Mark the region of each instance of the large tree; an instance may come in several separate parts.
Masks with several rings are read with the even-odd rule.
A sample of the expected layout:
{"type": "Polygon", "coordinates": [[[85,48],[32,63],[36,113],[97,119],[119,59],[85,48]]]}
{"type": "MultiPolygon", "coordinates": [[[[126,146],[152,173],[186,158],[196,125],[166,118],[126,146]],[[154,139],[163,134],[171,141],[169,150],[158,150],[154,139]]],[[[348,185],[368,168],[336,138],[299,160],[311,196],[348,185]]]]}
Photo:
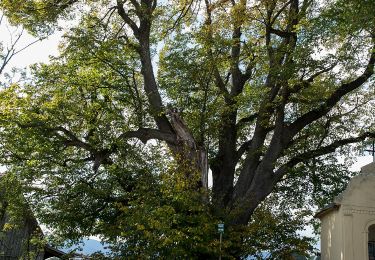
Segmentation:
{"type": "MultiPolygon", "coordinates": [[[[338,148],[374,137],[373,80],[375,56],[374,48],[375,32],[374,1],[358,0],[345,1],[283,0],[248,1],[244,0],[192,1],[179,0],[169,1],[144,0],[118,1],[53,1],[15,1],[1,0],[1,7],[12,22],[23,26],[36,35],[51,33],[58,25],[71,28],[66,33],[61,56],[47,65],[35,65],[33,80],[26,86],[12,86],[1,92],[1,127],[3,162],[14,171],[25,173],[29,179],[38,180],[57,194],[77,181],[81,183],[74,196],[79,196],[80,189],[90,189],[92,193],[107,200],[96,200],[98,211],[110,218],[111,212],[103,211],[109,200],[124,204],[135,201],[124,197],[142,194],[138,189],[143,185],[154,187],[160,182],[144,177],[144,166],[153,177],[169,171],[161,162],[169,158],[183,166],[184,178],[195,180],[188,188],[200,192],[200,201],[209,206],[210,213],[222,219],[232,228],[248,225],[255,210],[271,193],[290,181],[298,186],[303,180],[301,165],[311,166],[338,148]],[[207,186],[207,174],[212,171],[212,189],[207,186]],[[75,16],[78,25],[63,22],[75,16]],[[100,179],[102,186],[97,188],[91,181],[100,179]],[[140,144],[151,140],[159,140],[147,146],[140,144]],[[116,190],[109,195],[105,188],[116,190]],[[126,191],[119,197],[118,190],[126,191]],[[193,177],[197,171],[201,178],[193,177]]],[[[326,174],[320,176],[314,171],[307,180],[322,185],[330,176],[326,174]]],[[[53,196],[49,193],[49,202],[54,203],[53,196]]]]}

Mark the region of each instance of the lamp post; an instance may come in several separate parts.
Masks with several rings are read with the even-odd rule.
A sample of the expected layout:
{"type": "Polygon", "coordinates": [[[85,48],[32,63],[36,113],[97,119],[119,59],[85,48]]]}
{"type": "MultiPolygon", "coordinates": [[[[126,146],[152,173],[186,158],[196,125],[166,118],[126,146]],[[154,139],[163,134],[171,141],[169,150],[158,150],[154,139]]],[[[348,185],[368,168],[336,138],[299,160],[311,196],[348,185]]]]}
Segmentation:
{"type": "Polygon", "coordinates": [[[372,143],[372,148],[370,149],[366,149],[365,151],[370,153],[373,157],[373,162],[375,162],[375,140],[373,140],[372,143]]]}
{"type": "Polygon", "coordinates": [[[218,226],[218,231],[220,235],[220,239],[219,250],[219,260],[221,260],[221,250],[222,240],[222,236],[224,232],[224,223],[219,223],[218,226]]]}

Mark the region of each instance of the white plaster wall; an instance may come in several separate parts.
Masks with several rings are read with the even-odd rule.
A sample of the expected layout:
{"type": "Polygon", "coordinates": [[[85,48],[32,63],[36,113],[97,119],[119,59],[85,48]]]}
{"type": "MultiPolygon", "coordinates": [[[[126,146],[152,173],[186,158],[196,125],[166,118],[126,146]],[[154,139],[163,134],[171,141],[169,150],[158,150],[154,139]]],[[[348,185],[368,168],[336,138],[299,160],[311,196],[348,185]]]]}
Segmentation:
{"type": "Polygon", "coordinates": [[[341,240],[342,236],[342,231],[341,218],[338,211],[332,211],[323,216],[321,220],[321,260],[341,259],[342,244],[341,240]]]}
{"type": "MultiPolygon", "coordinates": [[[[375,224],[375,212],[368,208],[360,207],[356,207],[352,205],[350,207],[346,206],[343,207],[343,211],[348,215],[352,215],[353,222],[351,236],[349,232],[351,242],[345,244],[345,248],[349,249],[352,254],[344,254],[346,260],[368,260],[368,227],[373,224],[375,224]]],[[[344,228],[348,228],[346,225],[344,228]]]]}
{"type": "Polygon", "coordinates": [[[321,217],[321,250],[322,260],[368,260],[368,227],[375,223],[375,162],[362,168],[362,173],[351,180],[346,190],[339,196],[335,199],[335,203],[340,205],[340,209],[331,211],[321,217]]]}

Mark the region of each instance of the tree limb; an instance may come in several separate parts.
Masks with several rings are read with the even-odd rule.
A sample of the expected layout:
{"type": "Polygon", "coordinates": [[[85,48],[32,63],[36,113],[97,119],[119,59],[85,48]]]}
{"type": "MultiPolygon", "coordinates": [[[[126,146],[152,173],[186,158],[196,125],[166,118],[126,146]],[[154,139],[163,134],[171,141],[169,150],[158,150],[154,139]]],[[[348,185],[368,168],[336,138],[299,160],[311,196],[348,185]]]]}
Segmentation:
{"type": "Polygon", "coordinates": [[[366,68],[362,75],[357,78],[351,82],[342,84],[339,88],[334,91],[330,96],[321,106],[306,113],[294,121],[288,128],[289,134],[288,138],[293,138],[295,134],[296,134],[302,129],[309,124],[320,118],[326,114],[340,101],[342,97],[354,90],[358,88],[364,83],[372,76],[374,72],[375,54],[375,47],[373,47],[370,59],[366,68]]]}
{"type": "Polygon", "coordinates": [[[258,113],[254,113],[254,114],[249,115],[251,116],[245,117],[240,119],[237,124],[237,128],[238,128],[245,124],[246,123],[254,121],[258,116],[258,113]]]}
{"type": "Polygon", "coordinates": [[[278,11],[272,19],[270,19],[270,25],[272,26],[276,20],[279,16],[285,9],[293,0],[289,0],[291,1],[287,1],[278,11]]]}
{"type": "Polygon", "coordinates": [[[136,24],[129,16],[126,12],[124,8],[124,4],[122,1],[118,0],[117,1],[117,7],[118,13],[121,17],[131,28],[135,36],[138,38],[139,34],[140,33],[139,28],[136,24]]]}
{"type": "Polygon", "coordinates": [[[271,27],[270,28],[270,33],[274,34],[283,38],[287,38],[292,36],[296,34],[295,33],[286,31],[278,30],[280,29],[275,29],[271,27]]]}
{"type": "Polygon", "coordinates": [[[249,141],[244,142],[239,148],[236,153],[236,161],[238,161],[242,156],[250,147],[251,146],[252,140],[247,140],[249,141]]]}
{"type": "Polygon", "coordinates": [[[137,138],[143,142],[143,143],[147,143],[148,140],[155,139],[165,141],[172,144],[177,142],[176,135],[168,132],[164,132],[160,130],[156,129],[146,128],[139,128],[138,130],[125,132],[118,137],[118,139],[122,139],[137,138]]]}
{"type": "MultiPolygon", "coordinates": [[[[214,65],[213,63],[213,73],[215,80],[215,84],[216,86],[220,91],[223,95],[226,102],[227,103],[231,102],[230,101],[229,96],[229,92],[226,87],[226,85],[221,76],[218,68],[215,63],[214,65]]],[[[213,38],[211,26],[212,26],[212,7],[208,0],[205,0],[206,9],[206,13],[207,17],[206,16],[205,24],[208,28],[208,42],[211,46],[213,44],[213,38]]],[[[214,57],[213,51],[212,51],[211,47],[208,50],[210,58],[213,59],[214,57]]]]}
{"type": "Polygon", "coordinates": [[[274,172],[274,177],[278,179],[280,179],[289,169],[293,167],[299,163],[306,161],[319,156],[334,152],[337,148],[341,147],[348,144],[361,142],[367,138],[375,138],[375,133],[373,132],[366,132],[356,137],[354,137],[338,140],[330,144],[331,145],[324,146],[314,150],[307,151],[296,156],[291,159],[286,163],[278,168],[279,169],[274,172]]]}

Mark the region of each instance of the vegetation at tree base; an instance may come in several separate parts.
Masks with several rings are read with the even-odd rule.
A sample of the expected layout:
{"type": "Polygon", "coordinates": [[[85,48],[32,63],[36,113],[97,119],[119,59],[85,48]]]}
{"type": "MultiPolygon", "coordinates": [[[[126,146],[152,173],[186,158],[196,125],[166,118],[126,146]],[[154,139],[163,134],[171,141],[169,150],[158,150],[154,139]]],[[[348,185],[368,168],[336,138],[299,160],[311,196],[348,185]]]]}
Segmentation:
{"type": "Polygon", "coordinates": [[[375,137],[374,122],[374,85],[375,2],[368,0],[252,0],[211,1],[177,0],[166,1],[148,0],[112,1],[0,0],[0,6],[12,24],[20,24],[35,35],[45,36],[61,26],[66,28],[60,56],[53,58],[49,64],[35,64],[28,82],[8,85],[0,91],[0,163],[7,166],[8,176],[17,176],[26,197],[39,219],[50,228],[58,239],[77,240],[83,236],[98,235],[111,244],[114,258],[128,257],[203,258],[216,258],[219,254],[217,224],[223,220],[226,227],[222,248],[223,256],[229,259],[253,255],[260,258],[264,251],[270,252],[270,259],[288,259],[295,253],[308,254],[312,240],[298,234],[311,216],[311,208],[321,206],[342,190],[350,175],[345,164],[337,163],[337,152],[353,153],[353,144],[375,137]],[[206,184],[209,170],[212,174],[212,188],[206,184]],[[80,23],[65,23],[72,18],[80,23]]]}

